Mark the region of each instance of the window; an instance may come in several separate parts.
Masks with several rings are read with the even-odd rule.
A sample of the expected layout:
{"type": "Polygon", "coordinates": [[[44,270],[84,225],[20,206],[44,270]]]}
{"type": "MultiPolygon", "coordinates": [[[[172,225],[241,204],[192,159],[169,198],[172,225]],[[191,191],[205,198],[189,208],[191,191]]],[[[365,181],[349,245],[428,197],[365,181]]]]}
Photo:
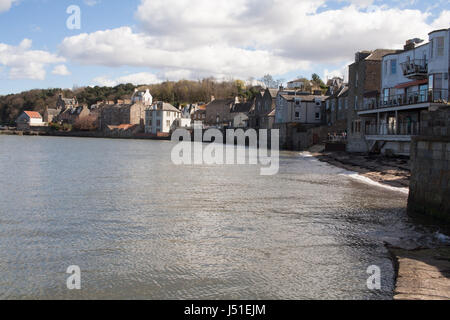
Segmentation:
{"type": "Polygon", "coordinates": [[[387,75],[387,71],[388,67],[387,69],[388,63],[387,61],[384,61],[384,72],[383,72],[385,76],[387,75]]]}
{"type": "Polygon", "coordinates": [[[160,129],[161,124],[161,120],[157,120],[156,124],[158,129],[159,127],[160,129]]]}
{"type": "Polygon", "coordinates": [[[296,120],[300,120],[300,108],[295,108],[295,118],[296,120]]]}
{"type": "Polygon", "coordinates": [[[396,74],[397,70],[397,61],[396,59],[392,59],[391,62],[391,74],[396,74]]]}
{"type": "Polygon", "coordinates": [[[436,49],[437,50],[436,55],[437,57],[441,57],[444,56],[444,37],[438,37],[436,38],[437,42],[436,49]]]}
{"type": "Polygon", "coordinates": [[[359,109],[358,108],[358,98],[359,97],[355,96],[354,107],[355,110],[359,109]]]}
{"type": "Polygon", "coordinates": [[[359,75],[360,74],[356,73],[356,77],[355,86],[357,89],[359,80],[359,75]]]}
{"type": "Polygon", "coordinates": [[[170,126],[170,120],[167,120],[166,123],[167,126],[170,126]]]}
{"type": "Polygon", "coordinates": [[[316,120],[320,120],[321,116],[320,112],[316,112],[315,114],[315,118],[316,120]]]}

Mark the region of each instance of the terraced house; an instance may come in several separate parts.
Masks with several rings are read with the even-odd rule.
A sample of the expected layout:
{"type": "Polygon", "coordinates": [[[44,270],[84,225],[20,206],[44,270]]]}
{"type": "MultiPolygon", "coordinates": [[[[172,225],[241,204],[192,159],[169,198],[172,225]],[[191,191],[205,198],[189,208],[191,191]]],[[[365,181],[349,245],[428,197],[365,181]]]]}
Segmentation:
{"type": "Polygon", "coordinates": [[[404,155],[410,155],[410,144],[412,136],[420,134],[421,126],[421,111],[431,110],[441,107],[448,108],[450,45],[450,29],[434,30],[429,35],[429,42],[422,44],[423,40],[415,38],[407,41],[403,50],[384,55],[381,62],[381,96],[377,99],[365,100],[358,112],[362,126],[363,135],[368,151],[378,151],[404,155]]]}

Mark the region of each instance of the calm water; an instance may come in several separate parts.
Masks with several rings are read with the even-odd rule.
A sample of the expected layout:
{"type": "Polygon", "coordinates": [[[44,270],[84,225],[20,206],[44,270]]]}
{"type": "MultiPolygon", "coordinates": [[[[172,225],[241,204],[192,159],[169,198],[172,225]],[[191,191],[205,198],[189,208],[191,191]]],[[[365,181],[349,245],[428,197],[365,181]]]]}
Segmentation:
{"type": "Polygon", "coordinates": [[[393,289],[393,267],[382,241],[419,243],[429,236],[409,222],[405,212],[406,195],[355,181],[344,175],[342,170],[295,153],[282,153],[279,175],[261,177],[257,166],[173,166],[170,160],[171,142],[39,137],[0,136],[0,299],[70,299],[75,298],[114,299],[391,299],[393,289]],[[366,286],[366,269],[371,265],[378,265],[382,271],[382,291],[369,291],[366,286]],[[69,291],[66,287],[66,268],[75,264],[81,267],[82,291],[69,291]]]}

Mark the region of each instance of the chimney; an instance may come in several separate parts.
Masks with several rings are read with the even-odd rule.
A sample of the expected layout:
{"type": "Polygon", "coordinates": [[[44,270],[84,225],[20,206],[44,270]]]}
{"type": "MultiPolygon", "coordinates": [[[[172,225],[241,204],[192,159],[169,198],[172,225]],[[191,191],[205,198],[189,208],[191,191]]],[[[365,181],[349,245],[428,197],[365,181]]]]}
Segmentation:
{"type": "Polygon", "coordinates": [[[405,45],[404,46],[404,50],[406,51],[411,50],[415,48],[415,44],[414,40],[407,40],[405,45]]]}

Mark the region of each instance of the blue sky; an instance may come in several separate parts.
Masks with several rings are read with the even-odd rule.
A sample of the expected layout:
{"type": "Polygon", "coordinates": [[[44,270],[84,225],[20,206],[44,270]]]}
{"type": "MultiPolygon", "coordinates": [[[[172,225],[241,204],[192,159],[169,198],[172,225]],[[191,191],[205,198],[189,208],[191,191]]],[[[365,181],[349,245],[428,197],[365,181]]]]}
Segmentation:
{"type": "Polygon", "coordinates": [[[417,37],[426,38],[428,32],[435,28],[450,28],[450,1],[402,1],[352,0],[348,1],[302,0],[230,0],[223,2],[200,0],[77,0],[0,0],[0,95],[36,88],[63,87],[94,85],[113,85],[123,82],[148,83],[185,78],[196,79],[204,77],[256,79],[267,73],[288,80],[301,75],[308,76],[315,72],[323,77],[346,74],[346,67],[357,50],[385,47],[400,48],[406,39],[417,37]],[[70,30],[65,26],[69,15],[65,11],[72,4],[81,8],[81,30],[70,30]]]}

